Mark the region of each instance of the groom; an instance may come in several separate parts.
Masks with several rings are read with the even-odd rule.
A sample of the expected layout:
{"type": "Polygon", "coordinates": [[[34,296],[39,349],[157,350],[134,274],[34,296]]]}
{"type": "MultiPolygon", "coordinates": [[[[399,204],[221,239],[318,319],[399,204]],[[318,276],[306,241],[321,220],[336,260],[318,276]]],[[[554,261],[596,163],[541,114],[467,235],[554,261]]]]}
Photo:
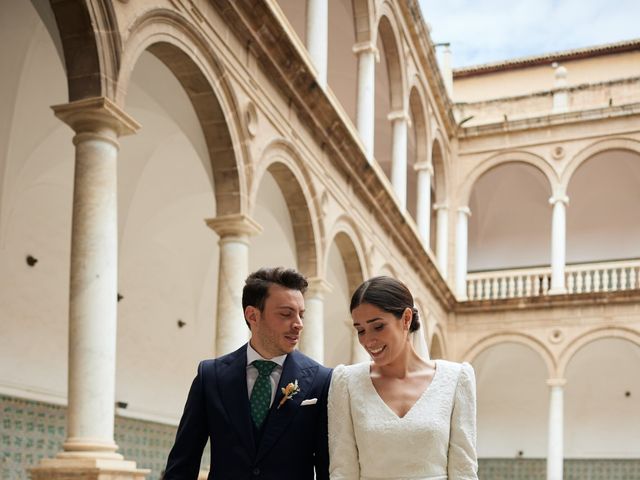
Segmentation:
{"type": "Polygon", "coordinates": [[[306,279],[293,269],[264,268],[251,274],[246,280],[242,298],[245,320],[251,332],[251,341],[234,352],[215,359],[201,362],[190,390],[175,442],[168,459],[164,480],[193,480],[197,478],[203,450],[208,437],[211,442],[211,459],[209,480],[271,479],[276,480],[311,480],[315,479],[328,480],[327,400],[331,371],[296,350],[303,324],[304,304],[303,294],[308,286],[306,279]]]}

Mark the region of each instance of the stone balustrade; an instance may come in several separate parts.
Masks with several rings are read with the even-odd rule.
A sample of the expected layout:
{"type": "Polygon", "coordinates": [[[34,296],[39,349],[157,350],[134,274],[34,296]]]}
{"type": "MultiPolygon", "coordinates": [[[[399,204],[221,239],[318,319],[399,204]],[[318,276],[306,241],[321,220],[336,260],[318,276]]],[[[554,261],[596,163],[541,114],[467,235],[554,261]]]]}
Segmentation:
{"type": "MultiPolygon", "coordinates": [[[[551,281],[551,267],[538,267],[533,268],[478,272],[470,272],[467,277],[467,293],[469,301],[499,299],[548,295],[551,281]]],[[[565,272],[565,281],[568,294],[629,290],[640,288],[640,260],[635,259],[620,261],[567,265],[565,272]]]]}

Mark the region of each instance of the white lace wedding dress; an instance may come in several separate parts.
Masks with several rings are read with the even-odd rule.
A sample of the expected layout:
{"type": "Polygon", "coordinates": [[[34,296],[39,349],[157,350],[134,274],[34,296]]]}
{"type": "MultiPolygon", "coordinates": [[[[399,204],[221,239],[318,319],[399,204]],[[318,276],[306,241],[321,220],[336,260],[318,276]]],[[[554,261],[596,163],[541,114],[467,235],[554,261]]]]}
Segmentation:
{"type": "Polygon", "coordinates": [[[328,411],[329,423],[330,478],[336,480],[477,480],[475,378],[472,365],[436,360],[436,370],[430,385],[404,417],[400,417],[386,405],[371,382],[369,362],[346,366],[340,365],[334,370],[329,395],[328,411]]]}

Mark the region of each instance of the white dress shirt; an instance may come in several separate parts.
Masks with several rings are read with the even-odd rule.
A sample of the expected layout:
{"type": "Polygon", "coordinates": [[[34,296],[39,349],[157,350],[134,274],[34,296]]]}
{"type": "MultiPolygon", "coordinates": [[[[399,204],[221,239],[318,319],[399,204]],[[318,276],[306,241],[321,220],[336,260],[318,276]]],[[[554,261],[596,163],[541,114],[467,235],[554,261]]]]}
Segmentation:
{"type": "Polygon", "coordinates": [[[287,356],[286,354],[276,357],[270,359],[266,359],[259,354],[249,343],[247,347],[247,365],[246,369],[247,387],[248,394],[250,399],[253,387],[259,375],[258,370],[251,363],[256,360],[268,360],[277,364],[277,365],[270,374],[271,388],[271,399],[270,406],[273,402],[275,397],[277,387],[282,374],[283,365],[287,356]]]}

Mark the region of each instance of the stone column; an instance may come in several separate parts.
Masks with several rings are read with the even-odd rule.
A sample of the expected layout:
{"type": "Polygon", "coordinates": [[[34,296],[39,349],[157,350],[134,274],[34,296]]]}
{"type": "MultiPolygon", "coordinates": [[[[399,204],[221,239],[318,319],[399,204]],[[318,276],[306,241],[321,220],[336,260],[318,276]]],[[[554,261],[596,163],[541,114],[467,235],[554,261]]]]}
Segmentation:
{"type": "Polygon", "coordinates": [[[406,209],[407,184],[407,141],[409,121],[409,117],[405,111],[397,111],[389,113],[388,118],[392,123],[393,139],[392,152],[391,181],[393,189],[399,201],[400,206],[402,211],[406,209]]]}
{"type": "Polygon", "coordinates": [[[456,295],[459,301],[467,300],[467,287],[466,283],[468,263],[467,259],[468,253],[468,219],[471,213],[468,207],[459,207],[458,211],[456,229],[456,275],[455,279],[456,285],[456,295]]]}
{"type": "Polygon", "coordinates": [[[444,204],[437,204],[433,207],[437,212],[437,227],[436,254],[438,267],[444,279],[448,279],[448,217],[449,219],[448,205],[444,204]]]}
{"type": "Polygon", "coordinates": [[[549,294],[561,294],[566,293],[565,280],[566,246],[566,207],[569,201],[568,197],[564,196],[557,196],[550,198],[549,202],[553,207],[552,220],[551,265],[552,269],[551,284],[549,294]]]}
{"type": "Polygon", "coordinates": [[[249,273],[249,237],[263,232],[261,226],[249,217],[243,214],[232,214],[206,220],[207,225],[219,235],[219,249],[218,290],[217,300],[215,356],[220,356],[235,350],[248,341],[250,333],[245,321],[242,305],[242,292],[246,278],[249,273]]]}
{"type": "Polygon", "coordinates": [[[548,480],[563,480],[563,390],[566,380],[555,378],[547,380],[547,384],[550,388],[549,424],[548,431],[547,479],[548,480]]]}
{"type": "Polygon", "coordinates": [[[375,115],[375,66],[377,51],[376,47],[371,41],[355,44],[352,51],[358,56],[358,78],[356,116],[357,128],[367,156],[368,160],[372,162],[374,149],[375,115]]]}
{"type": "Polygon", "coordinates": [[[61,479],[80,478],[122,479],[143,478],[150,471],[136,469],[135,462],[123,460],[122,455],[116,453],[117,447],[114,436],[116,356],[118,236],[117,207],[117,166],[120,136],[134,133],[140,126],[115,104],[106,98],[91,98],[52,107],[56,115],[74,130],[75,161],[70,266],[68,395],[67,424],[67,436],[62,451],[53,459],[44,459],[30,472],[33,480],[49,478],[61,479]]]}
{"type": "Polygon", "coordinates": [[[418,230],[424,246],[426,250],[430,250],[431,204],[431,181],[433,174],[433,167],[431,163],[423,162],[415,165],[414,169],[417,171],[417,200],[416,217],[418,230]]]}
{"type": "Polygon", "coordinates": [[[314,359],[320,363],[324,363],[324,295],[332,290],[331,285],[321,278],[314,277],[308,279],[309,286],[305,295],[305,313],[303,323],[304,327],[301,334],[301,339],[299,347],[302,352],[314,359]]]}
{"type": "Polygon", "coordinates": [[[307,42],[307,49],[314,65],[317,71],[317,80],[319,85],[324,89],[327,84],[327,63],[328,41],[328,0],[307,0],[306,24],[307,42]]]}

